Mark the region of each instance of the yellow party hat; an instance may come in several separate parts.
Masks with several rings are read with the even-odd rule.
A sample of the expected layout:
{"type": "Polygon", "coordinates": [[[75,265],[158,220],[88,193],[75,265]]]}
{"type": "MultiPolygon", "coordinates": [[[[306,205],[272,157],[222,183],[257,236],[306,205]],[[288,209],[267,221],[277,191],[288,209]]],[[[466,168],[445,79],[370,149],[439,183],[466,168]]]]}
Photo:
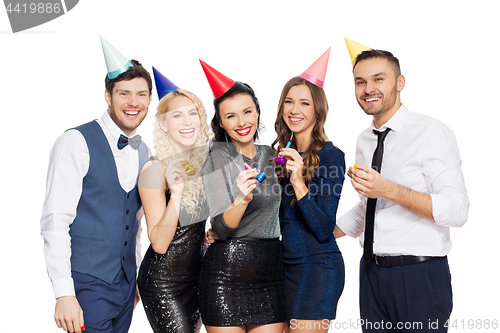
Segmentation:
{"type": "Polygon", "coordinates": [[[358,56],[361,52],[372,49],[368,47],[345,37],[344,38],[352,61],[352,65],[354,66],[356,60],[357,54],[358,56]]]}

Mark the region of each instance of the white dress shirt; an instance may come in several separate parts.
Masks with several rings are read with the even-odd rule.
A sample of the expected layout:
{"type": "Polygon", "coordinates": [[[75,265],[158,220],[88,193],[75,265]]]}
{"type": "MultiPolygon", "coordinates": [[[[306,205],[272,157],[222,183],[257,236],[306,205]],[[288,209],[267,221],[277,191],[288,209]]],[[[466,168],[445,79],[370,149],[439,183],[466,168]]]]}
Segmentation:
{"type": "MultiPolygon", "coordinates": [[[[46,193],[41,220],[41,233],[44,239],[44,250],[48,275],[51,280],[56,298],[69,295],[75,295],[73,280],[71,276],[71,238],[69,234],[69,229],[76,216],[76,212],[82,191],[82,182],[88,170],[90,161],[88,147],[82,134],[77,130],[71,129],[62,134],[56,141],[51,151],[49,163],[46,187],[46,193]]],[[[138,150],[135,150],[128,145],[120,151],[117,146],[118,139],[123,132],[114,122],[106,111],[98,121],[110,145],[114,158],[121,187],[127,192],[133,189],[137,180],[139,164],[138,150]]],[[[141,260],[140,245],[141,226],[139,222],[139,230],[137,236],[136,257],[138,266],[141,260]]],[[[138,221],[142,220],[143,213],[142,208],[137,212],[138,221]]]]}
{"type": "MultiPolygon", "coordinates": [[[[452,131],[440,121],[427,116],[410,112],[403,104],[393,117],[377,130],[384,131],[387,127],[392,129],[385,139],[381,173],[387,180],[418,192],[431,194],[434,222],[423,218],[386,198],[377,198],[374,231],[374,255],[406,255],[443,256],[448,254],[451,248],[449,227],[460,227],[467,221],[469,202],[461,169],[461,159],[455,137],[452,131]]],[[[367,198],[360,195],[361,201],[337,220],[337,224],[342,231],[352,237],[359,237],[363,247],[366,204],[367,198]]],[[[371,127],[362,132],[358,138],[356,147],[356,163],[371,167],[372,156],[377,144],[377,135],[372,132],[376,128],[372,122],[371,127]]]]}

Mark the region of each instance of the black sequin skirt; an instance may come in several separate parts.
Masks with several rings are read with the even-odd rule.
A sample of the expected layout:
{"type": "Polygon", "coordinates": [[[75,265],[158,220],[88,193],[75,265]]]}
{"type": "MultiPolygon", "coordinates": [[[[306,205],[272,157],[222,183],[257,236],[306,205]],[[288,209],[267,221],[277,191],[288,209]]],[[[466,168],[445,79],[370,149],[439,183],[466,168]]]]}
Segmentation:
{"type": "Polygon", "coordinates": [[[281,243],[279,239],[258,239],[246,237],[230,239],[224,241],[218,240],[209,247],[203,259],[202,270],[200,277],[199,298],[200,309],[204,325],[213,326],[238,326],[261,325],[284,322],[284,268],[281,243]]]}
{"type": "Polygon", "coordinates": [[[147,250],[140,267],[137,281],[141,298],[147,316],[154,333],[174,332],[179,333],[196,333],[201,326],[201,317],[198,306],[197,290],[204,246],[205,223],[198,223],[177,229],[175,235],[165,254],[155,253],[151,246],[147,250]]]}

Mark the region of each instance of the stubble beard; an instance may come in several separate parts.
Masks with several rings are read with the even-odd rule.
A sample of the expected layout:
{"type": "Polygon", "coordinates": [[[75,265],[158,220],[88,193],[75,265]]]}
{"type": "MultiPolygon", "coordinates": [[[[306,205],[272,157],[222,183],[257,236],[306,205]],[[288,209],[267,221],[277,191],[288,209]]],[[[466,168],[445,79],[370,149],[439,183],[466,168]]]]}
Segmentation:
{"type": "Polygon", "coordinates": [[[365,114],[370,115],[376,117],[381,115],[394,106],[396,102],[397,96],[397,84],[396,84],[388,97],[386,99],[384,94],[382,94],[383,103],[381,104],[379,108],[375,109],[370,109],[369,107],[365,107],[362,101],[362,99],[367,98],[365,97],[370,97],[370,95],[363,95],[359,100],[358,98],[358,103],[365,113],[365,114]]]}

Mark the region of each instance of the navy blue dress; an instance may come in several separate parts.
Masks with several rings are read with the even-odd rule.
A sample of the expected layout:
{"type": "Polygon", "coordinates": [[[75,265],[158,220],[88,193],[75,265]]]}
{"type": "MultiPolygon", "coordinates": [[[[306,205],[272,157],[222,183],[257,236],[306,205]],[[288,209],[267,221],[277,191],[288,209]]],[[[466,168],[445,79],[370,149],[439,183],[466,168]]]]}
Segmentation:
{"type": "Polygon", "coordinates": [[[333,231],[336,224],[336,213],[344,180],[345,168],[344,153],[328,141],[318,153],[321,162],[314,171],[308,193],[302,198],[292,204],[293,196],[293,187],[290,182],[289,175],[281,181],[282,191],[282,203],[280,209],[280,220],[285,268],[285,318],[290,319],[317,320],[330,319],[335,319],[337,304],[343,290],[345,275],[343,258],[333,235],[333,231]]]}

